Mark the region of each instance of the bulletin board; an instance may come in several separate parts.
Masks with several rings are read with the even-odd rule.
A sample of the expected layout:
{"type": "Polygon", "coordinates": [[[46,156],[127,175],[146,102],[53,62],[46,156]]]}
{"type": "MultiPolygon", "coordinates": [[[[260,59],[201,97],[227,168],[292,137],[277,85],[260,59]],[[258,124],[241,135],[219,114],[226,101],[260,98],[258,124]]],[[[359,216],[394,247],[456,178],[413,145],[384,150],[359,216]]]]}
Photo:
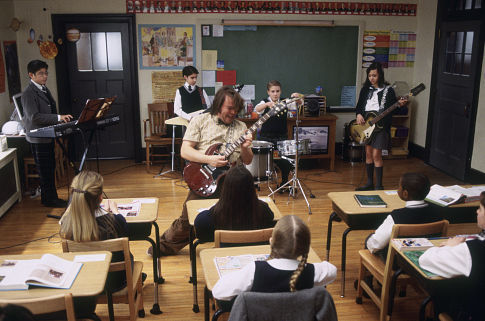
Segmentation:
{"type": "Polygon", "coordinates": [[[323,89],[323,93],[327,98],[327,106],[340,105],[341,90],[343,86],[354,86],[356,81],[359,28],[354,26],[316,27],[284,26],[258,26],[250,30],[232,31],[224,29],[223,37],[202,37],[202,50],[217,50],[217,59],[224,61],[224,70],[236,70],[236,81],[240,84],[252,84],[256,86],[255,99],[256,103],[267,97],[266,88],[267,81],[278,80],[282,83],[282,97],[289,97],[292,92],[299,92],[305,94],[315,93],[315,88],[320,85],[323,89]]]}

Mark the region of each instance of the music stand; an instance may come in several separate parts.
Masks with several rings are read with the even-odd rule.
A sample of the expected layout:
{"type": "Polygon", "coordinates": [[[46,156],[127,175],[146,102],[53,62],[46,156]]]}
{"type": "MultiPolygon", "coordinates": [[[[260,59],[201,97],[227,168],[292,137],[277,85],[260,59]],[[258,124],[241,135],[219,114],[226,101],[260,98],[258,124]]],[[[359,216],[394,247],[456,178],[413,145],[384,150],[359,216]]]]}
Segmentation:
{"type": "MultiPolygon", "coordinates": [[[[270,197],[277,192],[286,186],[291,185],[288,197],[293,196],[291,197],[296,198],[297,187],[300,189],[309,210],[309,215],[312,214],[310,205],[298,176],[299,152],[299,141],[298,137],[299,127],[299,107],[297,107],[296,120],[295,142],[296,145],[294,165],[295,167],[294,174],[291,180],[290,180],[283,185],[279,187],[274,191],[273,191],[267,196],[270,197]]],[[[313,198],[315,197],[310,190],[310,197],[313,198]]],[[[286,106],[286,100],[285,103],[286,106]]]]}
{"type": "Polygon", "coordinates": [[[171,162],[171,169],[166,171],[162,172],[163,166],[162,168],[158,174],[154,176],[154,178],[163,176],[164,175],[173,172],[175,172],[174,168],[175,146],[175,127],[178,126],[183,126],[187,127],[189,123],[187,120],[181,117],[175,117],[165,121],[166,126],[167,125],[172,125],[172,141],[171,162]]]}

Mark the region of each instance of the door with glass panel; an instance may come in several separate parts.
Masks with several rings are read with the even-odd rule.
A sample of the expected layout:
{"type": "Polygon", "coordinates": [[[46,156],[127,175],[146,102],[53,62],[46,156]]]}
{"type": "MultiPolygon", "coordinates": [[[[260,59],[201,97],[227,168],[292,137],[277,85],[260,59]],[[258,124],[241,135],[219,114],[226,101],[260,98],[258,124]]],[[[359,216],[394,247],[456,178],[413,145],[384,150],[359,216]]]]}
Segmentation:
{"type": "Polygon", "coordinates": [[[464,180],[470,165],[476,115],[478,86],[476,86],[476,78],[481,69],[480,53],[483,49],[483,41],[480,46],[480,21],[457,21],[455,22],[442,22],[439,32],[438,59],[436,73],[435,89],[432,93],[434,101],[432,108],[432,117],[428,122],[432,127],[429,149],[429,163],[454,177],[464,180]]]}
{"type": "MultiPolygon", "coordinates": [[[[116,17],[112,19],[98,15],[54,15],[53,21],[55,32],[60,35],[70,33],[79,34],[79,40],[70,42],[68,38],[62,46],[59,57],[60,65],[56,60],[59,99],[73,116],[78,116],[83,108],[87,99],[117,96],[107,116],[119,115],[120,120],[119,124],[96,131],[88,155],[88,159],[98,156],[100,159],[137,158],[135,154],[140,150],[140,131],[137,75],[136,70],[136,50],[133,32],[129,21],[123,21],[127,17],[116,17]]],[[[83,151],[84,141],[90,138],[76,135],[73,142],[76,158],[78,161],[83,151]]]]}

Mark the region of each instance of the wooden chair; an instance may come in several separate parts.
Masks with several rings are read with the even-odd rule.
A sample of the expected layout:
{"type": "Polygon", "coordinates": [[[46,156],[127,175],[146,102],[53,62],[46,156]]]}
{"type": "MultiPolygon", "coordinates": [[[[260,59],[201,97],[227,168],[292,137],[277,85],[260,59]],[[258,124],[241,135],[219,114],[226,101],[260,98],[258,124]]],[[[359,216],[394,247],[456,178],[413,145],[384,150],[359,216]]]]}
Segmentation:
{"type": "Polygon", "coordinates": [[[98,296],[98,303],[108,304],[108,307],[110,320],[114,320],[113,304],[124,303],[129,305],[130,321],[137,320],[137,310],[139,318],[145,316],[143,305],[142,273],[143,263],[135,260],[132,268],[128,238],[124,238],[120,238],[101,241],[85,242],[76,242],[63,239],[62,244],[63,252],[75,252],[107,250],[112,252],[123,251],[124,260],[120,262],[111,262],[109,272],[122,271],[126,271],[126,278],[127,286],[121,290],[111,293],[105,290],[105,295],[98,296]]]}
{"type": "Polygon", "coordinates": [[[5,306],[3,305],[11,304],[18,305],[28,309],[32,314],[36,315],[40,314],[56,312],[61,311],[66,311],[66,316],[68,321],[76,321],[76,320],[73,302],[73,298],[71,293],[65,294],[59,294],[47,297],[43,297],[27,299],[16,299],[10,300],[0,299],[0,305],[5,306]]]}
{"type": "MultiPolygon", "coordinates": [[[[273,228],[266,228],[268,229],[248,230],[216,230],[214,233],[214,240],[216,248],[234,246],[255,245],[265,243],[269,243],[269,239],[272,237],[273,228]]],[[[225,312],[231,312],[223,307],[218,307],[214,314],[212,320],[215,321],[225,312]]],[[[212,296],[207,289],[204,291],[204,295],[208,295],[212,296]]],[[[207,310],[205,312],[207,317],[210,313],[207,310]]]]}
{"type": "MultiPolygon", "coordinates": [[[[148,104],[148,117],[150,118],[144,120],[144,139],[146,146],[146,168],[149,172],[152,160],[156,157],[171,157],[172,141],[171,133],[167,133],[167,127],[164,122],[173,116],[173,102],[166,102],[164,103],[156,103],[148,104]],[[155,147],[164,148],[166,152],[155,152],[155,147]],[[147,123],[150,125],[147,131],[147,123]]],[[[181,145],[183,139],[179,138],[175,138],[174,143],[177,145],[181,145]]]]}
{"type": "MultiPolygon", "coordinates": [[[[394,262],[394,258],[395,252],[389,248],[385,264],[378,256],[371,253],[366,249],[359,251],[360,261],[361,263],[357,288],[358,292],[356,299],[357,304],[362,304],[362,300],[363,290],[367,293],[380,310],[380,320],[383,321],[387,318],[389,299],[389,287],[393,271],[392,267],[394,262]],[[382,286],[380,295],[374,291],[370,285],[363,281],[367,274],[371,274],[382,286]]],[[[449,222],[446,220],[436,222],[423,224],[395,224],[390,239],[402,237],[422,237],[431,235],[435,236],[446,235],[449,222]]]]}

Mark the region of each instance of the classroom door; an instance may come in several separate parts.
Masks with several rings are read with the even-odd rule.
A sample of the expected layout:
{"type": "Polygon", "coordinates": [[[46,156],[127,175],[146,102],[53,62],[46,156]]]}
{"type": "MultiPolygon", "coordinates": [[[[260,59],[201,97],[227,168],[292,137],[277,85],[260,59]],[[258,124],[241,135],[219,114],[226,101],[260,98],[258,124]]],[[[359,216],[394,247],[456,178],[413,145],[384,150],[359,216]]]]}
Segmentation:
{"type": "MultiPolygon", "coordinates": [[[[74,20],[63,21],[62,27],[64,31],[75,29],[79,30],[79,38],[76,42],[66,41],[64,48],[66,77],[65,82],[66,92],[63,93],[69,102],[70,112],[75,118],[81,113],[87,99],[102,97],[117,97],[112,105],[107,117],[119,114],[120,120],[119,124],[107,127],[96,132],[88,154],[88,158],[93,158],[97,156],[101,159],[134,158],[140,142],[139,104],[138,104],[136,68],[136,57],[133,53],[133,36],[130,32],[130,21],[115,21],[99,16],[87,16],[84,20],[82,14],[74,20]]],[[[82,154],[84,144],[81,136],[75,136],[74,142],[76,159],[79,159],[82,154]]]]}
{"type": "Polygon", "coordinates": [[[476,116],[478,86],[476,86],[476,78],[481,69],[481,62],[478,58],[480,55],[480,21],[466,21],[462,22],[443,22],[438,45],[438,57],[434,95],[434,106],[432,106],[432,118],[428,120],[428,127],[432,121],[429,164],[463,181],[470,167],[476,116]]]}

